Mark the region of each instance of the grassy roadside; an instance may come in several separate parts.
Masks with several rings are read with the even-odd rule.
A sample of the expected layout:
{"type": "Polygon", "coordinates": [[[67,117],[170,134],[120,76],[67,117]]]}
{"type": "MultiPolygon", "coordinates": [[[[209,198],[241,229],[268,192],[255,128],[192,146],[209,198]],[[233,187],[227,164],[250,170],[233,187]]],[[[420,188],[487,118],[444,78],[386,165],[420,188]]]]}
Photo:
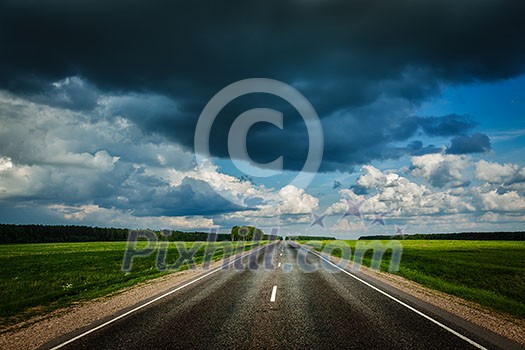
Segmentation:
{"type": "MultiPolygon", "coordinates": [[[[33,244],[0,245],[0,327],[5,327],[37,315],[44,314],[59,308],[66,307],[76,302],[100,297],[147,280],[165,275],[171,272],[186,269],[188,265],[175,266],[175,270],[162,272],[158,271],[155,264],[157,251],[146,257],[138,257],[134,259],[131,271],[126,273],[121,271],[122,264],[127,242],[91,242],[83,243],[33,244]]],[[[231,254],[229,247],[223,249],[225,244],[230,244],[230,249],[247,250],[254,246],[252,242],[247,242],[245,246],[232,247],[230,242],[209,243],[205,242],[175,242],[184,245],[188,251],[192,247],[199,248],[193,257],[197,265],[203,261],[206,251],[210,252],[211,260],[216,261],[231,254]]],[[[173,266],[179,257],[174,243],[170,243],[167,250],[166,263],[173,266]]],[[[147,242],[138,242],[137,248],[143,248],[147,242]]]]}
{"type": "MultiPolygon", "coordinates": [[[[396,274],[431,288],[463,298],[525,319],[525,241],[484,241],[406,240],[401,242],[403,250],[399,268],[396,274]]],[[[386,250],[381,263],[381,270],[387,272],[391,255],[391,251],[386,250]]],[[[367,243],[362,241],[338,241],[338,244],[349,245],[354,253],[357,244],[367,243]]],[[[370,266],[372,259],[372,251],[370,250],[364,254],[363,265],[370,266]]],[[[337,249],[331,253],[335,256],[341,257],[341,251],[337,249]]],[[[334,241],[327,241],[322,244],[330,243],[334,241]]]]}

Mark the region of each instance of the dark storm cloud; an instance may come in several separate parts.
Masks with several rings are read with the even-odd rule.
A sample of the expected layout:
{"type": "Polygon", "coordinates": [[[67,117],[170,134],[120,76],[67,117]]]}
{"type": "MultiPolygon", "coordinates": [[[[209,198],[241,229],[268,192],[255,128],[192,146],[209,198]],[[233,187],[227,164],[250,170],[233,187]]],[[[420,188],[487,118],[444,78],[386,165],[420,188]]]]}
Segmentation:
{"type": "Polygon", "coordinates": [[[480,153],[487,152],[491,150],[491,145],[489,137],[486,134],[476,133],[470,136],[464,135],[457,136],[452,139],[450,147],[447,148],[446,153],[451,154],[459,154],[480,153]]]}
{"type": "Polygon", "coordinates": [[[38,93],[31,96],[33,101],[57,107],[67,108],[77,110],[92,110],[97,104],[99,96],[99,91],[93,86],[87,82],[75,76],[73,77],[69,77],[51,84],[44,85],[42,90],[38,93]]]}
{"type": "MultiPolygon", "coordinates": [[[[380,98],[401,99],[414,105],[439,92],[439,84],[499,80],[523,73],[525,65],[525,22],[522,18],[525,2],[518,0],[490,1],[395,1],[378,3],[374,1],[196,1],[192,2],[119,0],[102,3],[95,1],[6,1],[0,7],[0,86],[13,92],[54,100],[47,103],[83,109],[93,106],[93,99],[75,84],[50,88],[50,84],[70,76],[82,76],[102,92],[123,93],[130,92],[155,94],[174,101],[128,116],[145,131],[160,132],[189,148],[193,147],[193,134],[198,115],[208,100],[223,87],[236,80],[253,77],[274,78],[293,84],[311,101],[322,119],[327,142],[323,170],[350,169],[355,165],[375,159],[395,158],[409,151],[391,147],[389,142],[405,140],[421,129],[429,136],[458,136],[473,128],[473,123],[457,116],[428,119],[419,119],[400,114],[394,120],[387,116],[393,106],[384,104],[383,112],[359,117],[360,129],[344,129],[355,121],[334,120],[333,114],[373,104],[380,98]],[[332,137],[338,127],[347,133],[341,138],[332,137]]],[[[279,106],[286,115],[286,133],[273,127],[258,126],[251,134],[249,146],[250,156],[259,161],[272,160],[286,149],[285,166],[290,169],[300,169],[306,153],[305,129],[299,117],[276,101],[270,108],[279,106]]],[[[218,119],[211,145],[214,155],[227,156],[226,148],[223,136],[237,112],[246,108],[255,99],[237,103],[231,114],[218,119]]]]}
{"type": "Polygon", "coordinates": [[[421,127],[426,134],[430,136],[453,136],[462,133],[471,129],[477,124],[467,116],[463,116],[452,114],[440,117],[435,117],[419,118],[419,122],[421,127]]]}
{"type": "Polygon", "coordinates": [[[409,143],[406,147],[407,153],[411,155],[418,156],[435,153],[440,153],[442,150],[442,148],[431,145],[424,146],[422,141],[416,140],[418,141],[413,141],[409,143]]]}
{"type": "Polygon", "coordinates": [[[391,101],[382,101],[360,108],[355,108],[348,112],[331,115],[323,120],[323,125],[325,136],[324,170],[332,170],[347,171],[356,165],[368,163],[372,160],[396,159],[404,155],[419,155],[442,152],[442,148],[431,145],[425,145],[420,141],[414,141],[403,147],[392,145],[423,133],[429,136],[449,136],[467,133],[473,126],[467,117],[455,115],[424,117],[417,116],[407,117],[404,106],[391,101]]]}
{"type": "Polygon", "coordinates": [[[104,207],[111,208],[116,206],[122,209],[132,209],[135,216],[177,216],[200,215],[212,215],[237,211],[242,210],[247,210],[228,201],[222,197],[207,183],[201,180],[186,177],[182,180],[181,184],[175,187],[170,187],[163,180],[149,176],[142,176],[134,186],[123,186],[120,190],[120,196],[116,197],[106,197],[109,199],[100,202],[104,207]]]}

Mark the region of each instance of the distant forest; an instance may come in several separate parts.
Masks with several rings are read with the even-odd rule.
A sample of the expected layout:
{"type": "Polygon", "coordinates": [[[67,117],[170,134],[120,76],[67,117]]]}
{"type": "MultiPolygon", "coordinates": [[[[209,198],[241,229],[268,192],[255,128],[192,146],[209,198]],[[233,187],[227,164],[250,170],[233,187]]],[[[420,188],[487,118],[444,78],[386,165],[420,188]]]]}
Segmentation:
{"type": "MultiPolygon", "coordinates": [[[[129,229],[115,228],[106,228],[82,226],[64,226],[0,224],[0,244],[29,243],[87,242],[98,241],[127,241],[129,229]]],[[[469,232],[465,233],[418,234],[386,236],[361,236],[359,240],[384,240],[388,239],[411,240],[495,240],[518,241],[525,240],[525,232],[469,232]]],[[[208,241],[208,232],[186,232],[175,230],[169,236],[160,238],[170,241],[208,241]]],[[[335,240],[335,237],[309,236],[302,236],[298,235],[286,237],[293,240],[335,240]]],[[[233,236],[229,233],[218,233],[215,241],[229,241],[233,236]]],[[[274,238],[264,234],[260,230],[250,227],[254,233],[260,231],[263,240],[274,238]]],[[[233,227],[232,232],[237,241],[240,238],[235,236],[239,227],[233,227]]],[[[251,240],[252,236],[243,239],[251,240]]],[[[160,232],[156,232],[160,236],[160,232]]]]}
{"type": "Polygon", "coordinates": [[[287,238],[291,240],[305,241],[310,240],[317,240],[321,241],[326,240],[336,240],[336,238],[334,237],[315,236],[303,236],[297,235],[299,236],[288,236],[287,238]]]}
{"type": "Polygon", "coordinates": [[[227,235],[234,241],[270,240],[281,239],[281,237],[269,235],[264,233],[261,229],[251,226],[233,226],[231,230],[231,235],[227,235]]]}
{"type": "MultiPolygon", "coordinates": [[[[166,239],[169,241],[207,241],[209,233],[203,232],[190,232],[176,231],[172,231],[171,235],[166,239]]],[[[231,234],[222,234],[218,233],[215,241],[231,241],[231,234]]]]}
{"type": "Polygon", "coordinates": [[[463,233],[449,233],[427,234],[394,235],[392,236],[382,236],[378,235],[374,236],[365,236],[359,237],[359,240],[384,240],[388,239],[407,240],[491,240],[514,241],[520,241],[525,240],[525,232],[465,232],[463,233]]]}
{"type": "MultiPolygon", "coordinates": [[[[47,243],[70,242],[114,241],[127,241],[129,229],[115,228],[106,228],[82,226],[59,226],[37,225],[22,225],[0,224],[0,244],[29,243],[47,243]]],[[[192,232],[172,231],[166,240],[173,241],[206,241],[208,238],[208,233],[202,232],[192,232]]],[[[230,234],[217,234],[217,241],[223,241],[232,239],[230,234]]]]}

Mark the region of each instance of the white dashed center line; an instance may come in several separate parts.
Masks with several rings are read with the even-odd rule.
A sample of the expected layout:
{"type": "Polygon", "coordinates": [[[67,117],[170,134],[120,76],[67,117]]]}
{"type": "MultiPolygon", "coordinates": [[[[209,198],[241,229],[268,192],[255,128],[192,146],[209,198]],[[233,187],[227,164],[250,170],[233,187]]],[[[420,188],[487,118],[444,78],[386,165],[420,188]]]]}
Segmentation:
{"type": "Polygon", "coordinates": [[[281,262],[279,262],[278,265],[278,267],[281,267],[281,262]]]}
{"type": "Polygon", "coordinates": [[[276,298],[277,286],[273,286],[273,287],[271,295],[270,302],[275,302],[276,298]]]}

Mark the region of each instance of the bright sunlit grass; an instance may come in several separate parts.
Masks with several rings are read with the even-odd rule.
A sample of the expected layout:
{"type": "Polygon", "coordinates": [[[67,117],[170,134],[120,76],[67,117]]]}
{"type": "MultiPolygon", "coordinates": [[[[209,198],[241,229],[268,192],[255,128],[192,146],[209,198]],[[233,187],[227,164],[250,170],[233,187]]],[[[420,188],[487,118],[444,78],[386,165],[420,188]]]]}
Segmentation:
{"type": "MultiPolygon", "coordinates": [[[[525,319],[525,241],[477,241],[455,240],[404,240],[400,242],[403,248],[401,262],[397,274],[431,288],[445,292],[525,319]]],[[[386,251],[381,262],[381,271],[388,271],[391,251],[386,251]]],[[[365,266],[370,266],[373,251],[368,251],[365,255],[363,262],[365,266]]],[[[346,241],[354,250],[358,241],[346,241]]],[[[340,255],[340,251],[336,250],[333,255],[340,255]]]]}
{"type": "MultiPolygon", "coordinates": [[[[32,316],[70,305],[75,302],[103,296],[143,281],[164,275],[170,272],[159,272],[155,265],[156,252],[149,256],[134,259],[131,271],[126,273],[120,271],[127,242],[91,242],[89,243],[72,243],[0,245],[0,326],[5,326],[32,316]]],[[[206,247],[210,244],[217,245],[212,258],[213,262],[223,257],[222,243],[231,244],[231,242],[218,242],[214,243],[198,242],[200,248],[194,256],[196,264],[202,262],[206,247]]],[[[177,260],[178,254],[173,245],[169,247],[166,262],[172,264],[177,260]]],[[[195,242],[187,242],[185,247],[190,248],[195,242]]],[[[244,249],[248,249],[252,243],[247,243],[244,249]]],[[[177,269],[187,269],[186,264],[177,269]]],[[[147,242],[138,242],[139,247],[147,242]]]]}

